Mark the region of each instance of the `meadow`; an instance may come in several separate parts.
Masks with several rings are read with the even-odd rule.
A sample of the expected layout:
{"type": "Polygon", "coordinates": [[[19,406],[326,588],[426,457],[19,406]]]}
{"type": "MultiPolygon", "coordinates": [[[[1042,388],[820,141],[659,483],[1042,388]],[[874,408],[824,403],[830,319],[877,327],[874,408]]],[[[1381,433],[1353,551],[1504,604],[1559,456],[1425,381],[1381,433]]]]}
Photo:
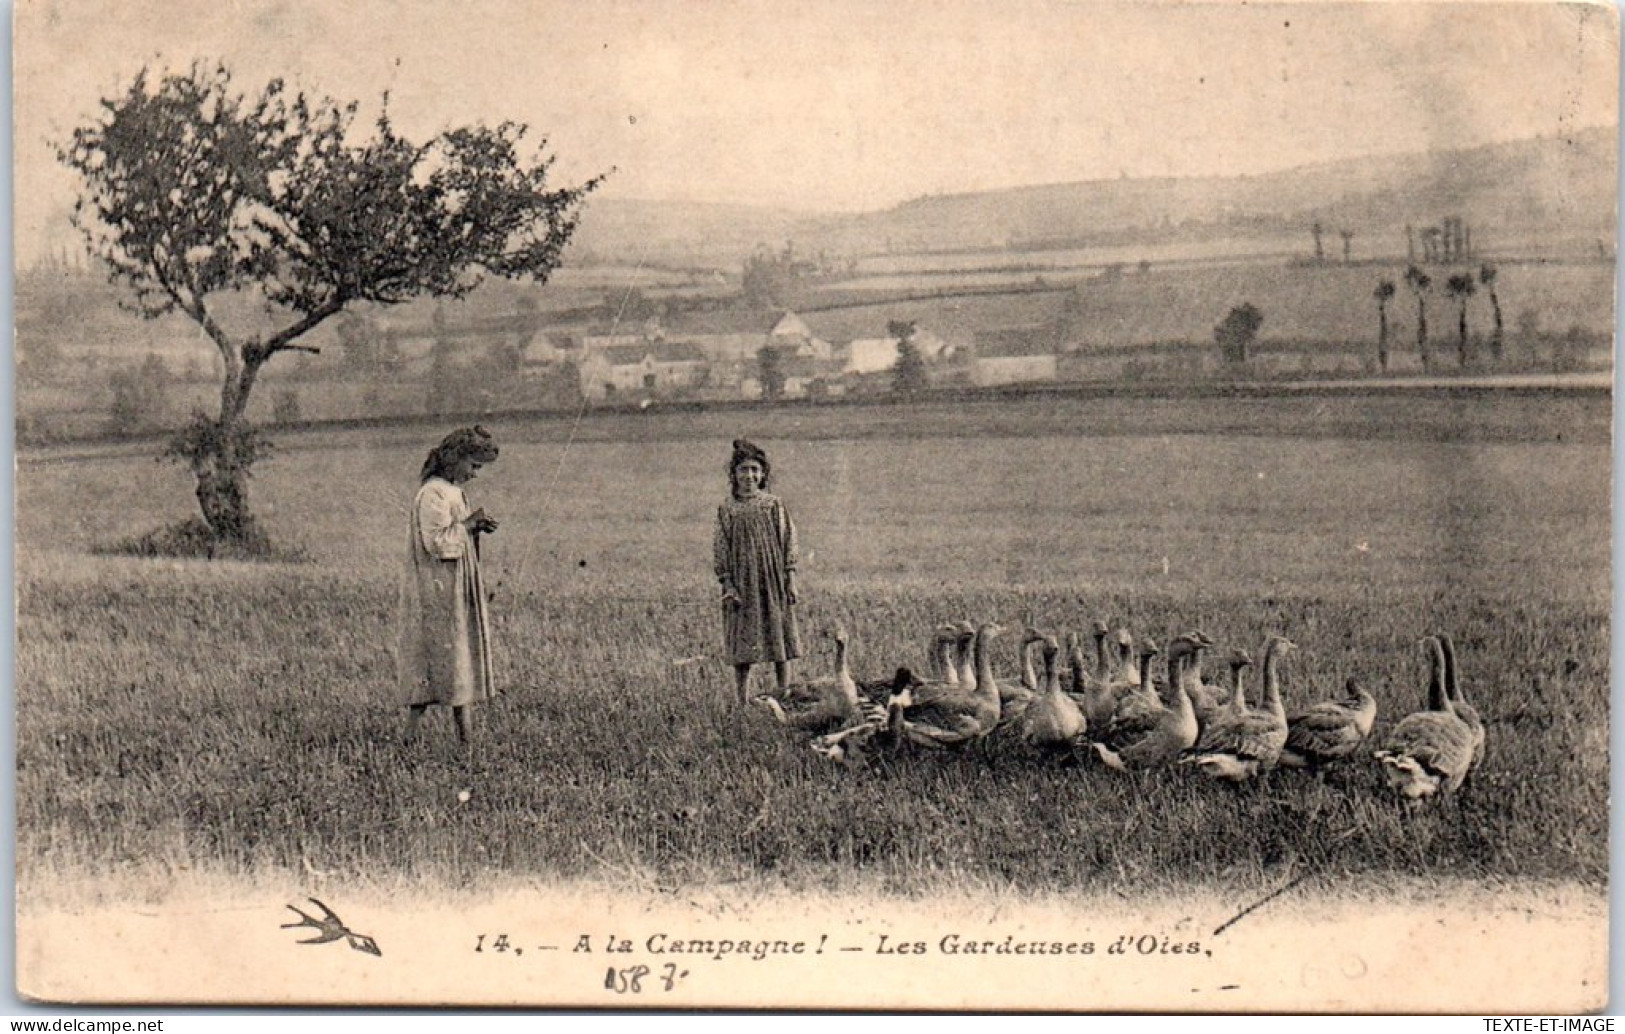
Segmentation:
{"type": "MultiPolygon", "coordinates": [[[[106,894],[163,897],[197,874],[449,887],[576,878],[649,888],[719,884],[918,895],[949,887],[1131,894],[1308,883],[1565,882],[1600,889],[1607,883],[1610,400],[1605,393],[1410,393],[1286,399],[1054,399],[600,415],[495,424],[503,455],[468,491],[503,523],[484,556],[505,697],[478,713],[478,747],[461,755],[444,720],[415,748],[402,747],[391,652],[395,585],[416,469],[441,427],[289,432],[254,480],[254,504],[273,537],[305,553],[299,563],[180,562],[102,555],[106,544],[192,515],[189,478],[137,448],[23,451],[17,471],[17,849],[19,890],[43,898],[89,873],[106,894]],[[730,439],[744,433],[766,446],[802,536],[805,672],[829,670],[824,628],[844,624],[860,677],[922,663],[929,628],[960,617],[1082,633],[1096,617],[1159,637],[1199,627],[1228,649],[1283,632],[1300,645],[1287,670],[1288,707],[1329,695],[1358,673],[1379,697],[1378,733],[1421,702],[1427,681],[1418,636],[1450,630],[1490,736],[1487,760],[1458,797],[1408,809],[1385,794],[1370,763],[1308,779],[1284,771],[1245,789],[1207,784],[1184,770],[1121,776],[1092,764],[1058,765],[1014,747],[833,766],[758,711],[733,706],[710,564],[710,535],[730,439]]],[[[998,668],[1014,670],[1014,635],[999,642],[998,668]]]]}

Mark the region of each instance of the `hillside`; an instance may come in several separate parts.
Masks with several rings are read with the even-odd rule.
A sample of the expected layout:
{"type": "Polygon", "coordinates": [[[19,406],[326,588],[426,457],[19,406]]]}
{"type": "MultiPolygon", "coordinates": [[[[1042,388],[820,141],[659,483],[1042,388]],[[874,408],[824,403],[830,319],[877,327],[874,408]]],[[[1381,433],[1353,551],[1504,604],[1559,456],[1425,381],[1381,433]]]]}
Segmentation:
{"type": "Polygon", "coordinates": [[[924,251],[961,251],[1205,240],[1220,236],[1290,236],[1309,251],[1308,227],[1320,219],[1334,238],[1336,229],[1352,229],[1365,257],[1404,255],[1406,225],[1423,226],[1449,215],[1462,217],[1479,235],[1474,246],[1487,252],[1595,253],[1597,241],[1613,242],[1617,188],[1617,134],[1612,128],[1594,128],[1563,138],[1549,137],[1449,151],[1386,156],[1308,166],[1260,176],[1092,181],[919,198],[876,213],[814,215],[742,206],[597,199],[582,220],[578,247],[598,258],[702,263],[732,269],[759,244],[793,240],[802,254],[822,249],[845,256],[924,251]]]}

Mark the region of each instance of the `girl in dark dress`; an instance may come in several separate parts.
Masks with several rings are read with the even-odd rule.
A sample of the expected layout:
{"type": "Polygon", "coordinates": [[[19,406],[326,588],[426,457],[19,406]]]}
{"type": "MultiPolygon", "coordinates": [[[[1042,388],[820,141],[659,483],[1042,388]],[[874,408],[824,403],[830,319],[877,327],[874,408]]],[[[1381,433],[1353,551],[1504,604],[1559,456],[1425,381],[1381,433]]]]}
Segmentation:
{"type": "Polygon", "coordinates": [[[747,702],[750,670],[757,663],[772,662],[781,696],[788,686],[788,663],[802,654],[796,619],[795,571],[798,555],[795,527],[781,499],[767,492],[771,467],[764,450],[742,439],[734,441],[729,466],[730,498],[719,506],[714,539],[714,566],[722,591],[725,649],[735,671],[737,691],[741,702],[747,702]]]}

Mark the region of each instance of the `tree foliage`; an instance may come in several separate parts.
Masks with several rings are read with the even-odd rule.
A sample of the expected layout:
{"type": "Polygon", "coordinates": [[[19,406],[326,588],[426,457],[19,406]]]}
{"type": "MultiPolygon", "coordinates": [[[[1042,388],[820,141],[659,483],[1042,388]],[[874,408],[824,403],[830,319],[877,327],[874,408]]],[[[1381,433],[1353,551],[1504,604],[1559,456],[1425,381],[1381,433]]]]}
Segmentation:
{"type": "Polygon", "coordinates": [[[1464,368],[1468,365],[1469,359],[1467,308],[1468,299],[1476,293],[1476,286],[1473,276],[1467,273],[1457,273],[1448,277],[1445,287],[1447,294],[1458,301],[1458,365],[1464,368]]]}
{"type": "Polygon", "coordinates": [[[1222,322],[1215,327],[1214,333],[1224,361],[1232,363],[1245,363],[1248,359],[1248,351],[1264,320],[1262,312],[1250,303],[1244,303],[1231,309],[1222,322]]]}
{"type": "Polygon", "coordinates": [[[1377,301],[1379,309],[1379,332],[1378,359],[1379,367],[1383,372],[1387,371],[1389,363],[1388,341],[1389,329],[1387,314],[1387,306],[1398,291],[1394,281],[1382,278],[1373,292],[1373,298],[1377,301]]]}
{"type": "Polygon", "coordinates": [[[913,339],[917,329],[915,321],[891,320],[887,324],[888,334],[897,341],[897,358],[892,370],[892,388],[894,392],[906,394],[922,390],[927,387],[927,371],[925,361],[913,339]]]}
{"type": "Polygon", "coordinates": [[[199,503],[212,528],[224,536],[241,534],[248,515],[242,493],[244,453],[228,446],[235,441],[259,370],[274,354],[305,348],[299,338],[356,302],[394,305],[417,297],[463,297],[486,277],[548,279],[576,226],[581,204],[603,177],[573,187],[548,188],[553,159],[540,148],[533,159],[520,154],[527,128],[514,122],[453,128],[419,143],[399,134],[388,115],[388,97],[367,134],[357,126],[358,106],[291,90],[278,78],[256,92],[239,92],[225,66],[198,65],[183,73],[140,72],[123,92],[102,101],[98,113],[58,148],[58,158],[82,179],[73,219],[114,283],[127,289],[126,305],[148,319],[179,311],[201,326],[224,360],[220,408],[213,432],[178,446],[199,472],[199,503]],[[221,300],[235,294],[269,304],[277,323],[268,333],[229,324],[221,300]],[[218,498],[205,498],[205,484],[225,487],[218,498]]]}
{"type": "Polygon", "coordinates": [[[763,397],[769,399],[779,398],[783,394],[786,384],[786,375],[783,369],[783,357],[780,350],[770,345],[765,345],[757,352],[758,366],[758,375],[763,397]]]}
{"type": "Polygon", "coordinates": [[[1404,279],[1408,287],[1416,298],[1418,307],[1417,332],[1417,342],[1419,357],[1425,371],[1431,369],[1431,357],[1428,344],[1428,328],[1426,314],[1426,299],[1432,285],[1432,278],[1419,267],[1413,264],[1406,269],[1404,279]]]}

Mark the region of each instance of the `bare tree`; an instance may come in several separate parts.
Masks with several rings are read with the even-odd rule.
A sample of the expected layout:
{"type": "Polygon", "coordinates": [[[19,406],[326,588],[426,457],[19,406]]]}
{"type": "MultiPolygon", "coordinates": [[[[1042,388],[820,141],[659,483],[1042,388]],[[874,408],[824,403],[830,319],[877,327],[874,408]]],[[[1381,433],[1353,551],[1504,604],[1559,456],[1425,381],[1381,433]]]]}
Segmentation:
{"type": "Polygon", "coordinates": [[[1479,281],[1486,289],[1492,306],[1493,318],[1493,329],[1491,341],[1491,357],[1497,362],[1501,360],[1503,352],[1504,330],[1502,310],[1500,306],[1496,289],[1498,272],[1495,266],[1487,263],[1480,266],[1479,281]]]}
{"type": "Polygon", "coordinates": [[[1477,291],[1472,275],[1465,273],[1452,274],[1447,280],[1445,287],[1447,294],[1458,302],[1458,327],[1459,331],[1458,352],[1458,362],[1460,367],[1465,368],[1468,364],[1468,343],[1467,300],[1477,291]]]}
{"type": "Polygon", "coordinates": [[[1389,363],[1388,342],[1389,330],[1387,314],[1387,306],[1396,293],[1396,287],[1392,280],[1382,279],[1372,294],[1379,306],[1379,333],[1378,354],[1379,366],[1382,372],[1387,373],[1389,363]]]}
{"type": "Polygon", "coordinates": [[[1417,337],[1418,355],[1425,372],[1431,369],[1431,360],[1428,343],[1428,329],[1426,315],[1426,298],[1432,284],[1431,277],[1418,266],[1410,265],[1404,275],[1405,282],[1416,298],[1418,306],[1417,337]]]}

